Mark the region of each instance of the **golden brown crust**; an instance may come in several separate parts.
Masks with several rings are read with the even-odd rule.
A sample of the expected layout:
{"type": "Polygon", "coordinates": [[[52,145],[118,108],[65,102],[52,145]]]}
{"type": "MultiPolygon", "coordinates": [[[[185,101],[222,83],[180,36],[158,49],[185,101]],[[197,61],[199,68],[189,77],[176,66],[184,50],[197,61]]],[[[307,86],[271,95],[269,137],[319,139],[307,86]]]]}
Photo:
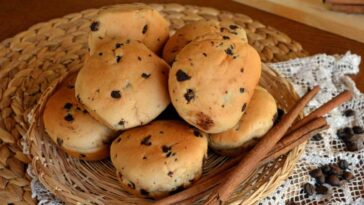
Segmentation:
{"type": "Polygon", "coordinates": [[[220,153],[224,155],[233,156],[245,151],[252,147],[258,140],[261,137],[272,127],[274,123],[274,119],[277,111],[277,106],[275,100],[271,94],[263,88],[257,87],[249,105],[246,112],[240,120],[239,123],[229,130],[221,133],[211,135],[209,139],[209,144],[211,148],[220,153]]]}
{"type": "Polygon", "coordinates": [[[155,53],[159,53],[169,36],[169,23],[159,12],[148,6],[144,5],[123,5],[114,8],[105,10],[91,23],[89,37],[88,41],[91,55],[94,53],[96,48],[106,40],[113,37],[128,38],[140,41],[155,53]]]}
{"type": "Polygon", "coordinates": [[[101,45],[97,48],[96,53],[88,58],[78,75],[76,83],[76,94],[81,102],[87,109],[93,117],[101,121],[114,130],[122,130],[142,125],[148,123],[158,116],[168,105],[170,101],[167,86],[168,73],[170,68],[164,61],[157,56],[141,43],[127,39],[118,39],[116,38],[101,45]]]}
{"type": "Polygon", "coordinates": [[[176,121],[155,121],[147,125],[129,130],[121,134],[111,145],[111,159],[113,164],[117,170],[117,174],[122,177],[122,184],[133,188],[133,190],[127,189],[131,192],[144,197],[160,198],[167,195],[179,187],[186,187],[201,176],[203,163],[204,159],[207,155],[207,135],[193,128],[182,122],[176,121]]]}
{"type": "Polygon", "coordinates": [[[97,160],[105,158],[109,155],[109,145],[114,136],[114,132],[91,117],[85,109],[76,100],[74,92],[74,82],[77,74],[74,74],[65,79],[65,80],[54,94],[49,99],[45,107],[43,114],[43,121],[45,129],[52,140],[62,149],[71,156],[86,160],[97,160]]]}
{"type": "Polygon", "coordinates": [[[261,65],[260,58],[255,49],[248,44],[243,42],[237,37],[233,35],[209,34],[196,39],[183,48],[177,56],[169,75],[169,91],[172,103],[181,117],[189,123],[208,133],[217,133],[225,131],[237,124],[249,103],[250,99],[259,80],[261,71],[261,65]]]}
{"type": "Polygon", "coordinates": [[[246,34],[244,29],[239,26],[235,24],[224,22],[226,23],[221,23],[217,21],[209,20],[200,20],[187,24],[181,28],[177,30],[175,34],[169,38],[163,50],[163,58],[166,62],[170,64],[174,61],[177,54],[189,43],[197,38],[210,34],[221,34],[225,35],[228,34],[238,36],[243,42],[247,42],[246,34]]]}

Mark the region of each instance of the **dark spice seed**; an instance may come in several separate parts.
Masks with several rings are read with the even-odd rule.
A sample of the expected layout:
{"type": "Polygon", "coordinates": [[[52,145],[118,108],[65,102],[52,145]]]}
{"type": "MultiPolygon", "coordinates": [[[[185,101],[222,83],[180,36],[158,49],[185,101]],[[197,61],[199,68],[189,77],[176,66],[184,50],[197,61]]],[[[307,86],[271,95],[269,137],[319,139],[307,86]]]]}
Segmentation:
{"type": "Polygon", "coordinates": [[[341,160],[338,162],[338,166],[343,170],[344,170],[348,169],[349,165],[347,161],[345,160],[341,160]]]}
{"type": "Polygon", "coordinates": [[[134,189],[135,189],[135,184],[133,182],[129,181],[128,186],[129,188],[134,189]]]}
{"type": "Polygon", "coordinates": [[[142,30],[142,33],[145,34],[146,33],[148,29],[148,25],[147,24],[145,25],[144,26],[142,30]]]}
{"type": "Polygon", "coordinates": [[[186,98],[187,104],[190,103],[191,100],[194,99],[195,95],[193,90],[191,89],[187,89],[187,91],[184,95],[185,100],[186,98]]]}
{"type": "Polygon", "coordinates": [[[241,68],[240,71],[242,74],[244,72],[244,68],[241,68]]]}
{"type": "Polygon", "coordinates": [[[310,171],[309,175],[314,178],[316,178],[323,175],[323,173],[321,169],[320,168],[316,168],[318,169],[315,169],[311,171],[310,171]]]}
{"type": "Polygon", "coordinates": [[[152,75],[147,73],[142,73],[141,77],[146,79],[150,77],[152,75]]]}
{"type": "Polygon", "coordinates": [[[230,48],[225,49],[225,53],[228,55],[232,56],[233,55],[233,51],[232,48],[228,47],[230,48]]]}
{"type": "Polygon", "coordinates": [[[322,175],[320,176],[319,176],[316,178],[315,179],[318,184],[324,184],[325,182],[325,177],[326,176],[322,175]]]}
{"type": "Polygon", "coordinates": [[[101,52],[100,51],[98,55],[101,56],[104,54],[101,52]]]}
{"type": "Polygon", "coordinates": [[[120,43],[116,43],[115,46],[115,48],[119,48],[124,44],[120,43]]]}
{"type": "Polygon", "coordinates": [[[343,132],[350,136],[353,135],[354,135],[353,129],[349,127],[345,127],[343,131],[345,131],[343,132]]]}
{"type": "Polygon", "coordinates": [[[347,117],[349,117],[354,116],[355,112],[355,111],[351,109],[348,109],[344,111],[343,115],[347,117]]]}
{"type": "Polygon", "coordinates": [[[87,156],[84,154],[80,154],[81,159],[82,158],[85,158],[87,156]]]}
{"type": "Polygon", "coordinates": [[[171,171],[169,171],[167,175],[170,177],[173,177],[173,172],[171,171]]]}
{"type": "Polygon", "coordinates": [[[315,189],[318,195],[319,194],[323,194],[323,195],[327,194],[328,190],[328,188],[326,186],[319,184],[318,185],[317,184],[315,189]]]}
{"type": "Polygon", "coordinates": [[[319,132],[317,135],[316,133],[313,137],[312,135],[312,140],[317,141],[319,141],[323,139],[321,134],[319,132]]]}
{"type": "Polygon", "coordinates": [[[245,91],[245,89],[241,87],[240,90],[239,88],[240,93],[244,93],[245,91]]]}
{"type": "Polygon", "coordinates": [[[185,81],[191,79],[191,77],[186,73],[180,69],[176,72],[176,77],[177,81],[182,82],[180,81],[185,81]]]}
{"type": "Polygon", "coordinates": [[[90,30],[94,32],[99,30],[99,27],[100,23],[96,21],[94,22],[92,22],[90,26],[90,30]]]}
{"type": "Polygon", "coordinates": [[[229,28],[233,30],[237,29],[239,27],[236,25],[230,25],[229,28]]]}
{"type": "Polygon", "coordinates": [[[336,164],[330,164],[331,169],[331,173],[335,175],[339,176],[343,174],[343,170],[336,164]]]}
{"type": "Polygon", "coordinates": [[[352,141],[347,141],[346,143],[346,147],[348,151],[358,151],[359,148],[357,143],[352,141]]]}
{"type": "Polygon", "coordinates": [[[88,112],[86,109],[84,110],[83,111],[84,114],[88,114],[88,112]]]}
{"type": "Polygon", "coordinates": [[[152,142],[150,141],[151,137],[151,135],[147,135],[149,136],[144,137],[140,143],[141,145],[150,146],[152,145],[152,142]]]}
{"type": "Polygon", "coordinates": [[[333,174],[329,176],[328,177],[326,181],[327,183],[333,186],[339,186],[341,184],[340,179],[335,175],[333,174]]]}
{"type": "Polygon", "coordinates": [[[67,110],[71,109],[73,105],[71,104],[73,103],[65,103],[64,105],[64,109],[68,109],[67,110]]]}
{"type": "Polygon", "coordinates": [[[145,156],[143,156],[143,160],[146,160],[148,158],[145,156]]]}
{"type": "Polygon", "coordinates": [[[331,174],[331,167],[329,165],[325,165],[321,167],[322,172],[327,175],[330,174],[331,174]]]}
{"type": "Polygon", "coordinates": [[[167,159],[168,158],[172,155],[172,152],[168,152],[166,155],[167,159]]]}
{"type": "Polygon", "coordinates": [[[207,57],[207,54],[205,53],[202,54],[206,57],[207,57]]]}
{"type": "Polygon", "coordinates": [[[354,178],[353,174],[350,172],[344,172],[343,177],[343,179],[347,180],[348,181],[349,181],[354,178]]]}
{"type": "Polygon", "coordinates": [[[149,192],[143,189],[141,189],[140,192],[142,195],[148,196],[149,194],[149,192]]]}
{"type": "Polygon", "coordinates": [[[116,141],[118,144],[121,140],[121,137],[119,137],[116,141]]]}
{"type": "Polygon", "coordinates": [[[64,118],[65,120],[70,122],[74,120],[74,119],[73,115],[68,113],[64,118]]]}
{"type": "Polygon", "coordinates": [[[278,108],[277,111],[277,113],[274,124],[276,124],[280,122],[282,118],[285,113],[286,112],[282,109],[278,108]]]}
{"type": "Polygon", "coordinates": [[[356,134],[360,134],[364,133],[364,129],[362,127],[358,126],[354,126],[352,129],[355,135],[356,134]]]}
{"type": "Polygon", "coordinates": [[[242,107],[242,112],[245,112],[247,105],[245,102],[242,107]]]}
{"type": "Polygon", "coordinates": [[[119,63],[121,61],[122,57],[123,56],[116,56],[116,62],[119,63]]]}
{"type": "Polygon", "coordinates": [[[142,61],[142,58],[139,56],[136,58],[140,61],[142,61]]]}
{"type": "Polygon", "coordinates": [[[227,36],[223,36],[223,39],[226,40],[230,39],[231,38],[227,36]]]}
{"type": "Polygon", "coordinates": [[[171,146],[164,145],[161,147],[162,151],[162,152],[166,153],[171,151],[171,146]]]}
{"type": "Polygon", "coordinates": [[[125,120],[121,119],[118,123],[119,125],[124,126],[125,124],[125,120]]]}
{"type": "Polygon", "coordinates": [[[196,137],[203,137],[201,133],[197,130],[194,130],[193,133],[196,137]]]}
{"type": "Polygon", "coordinates": [[[59,138],[56,139],[58,140],[56,140],[58,145],[61,146],[62,146],[63,142],[63,139],[59,138]]]}
{"type": "Polygon", "coordinates": [[[336,132],[336,134],[339,138],[343,139],[347,137],[348,136],[344,131],[344,129],[338,129],[336,132]]]}
{"type": "Polygon", "coordinates": [[[111,97],[117,99],[121,98],[121,94],[119,90],[113,90],[111,93],[111,97]]]}
{"type": "Polygon", "coordinates": [[[307,184],[304,184],[303,189],[304,187],[304,192],[309,196],[313,195],[315,191],[315,189],[313,185],[309,183],[305,183],[307,184]]]}

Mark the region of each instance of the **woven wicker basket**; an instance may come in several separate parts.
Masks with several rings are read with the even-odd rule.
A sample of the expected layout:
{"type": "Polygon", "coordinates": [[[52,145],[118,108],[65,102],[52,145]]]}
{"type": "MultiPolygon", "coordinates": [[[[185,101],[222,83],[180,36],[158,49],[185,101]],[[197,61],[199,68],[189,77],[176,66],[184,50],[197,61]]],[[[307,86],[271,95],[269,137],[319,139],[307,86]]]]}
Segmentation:
{"type": "MultiPolygon", "coordinates": [[[[29,182],[29,176],[25,173],[26,165],[30,161],[22,152],[20,141],[29,127],[27,117],[32,108],[39,102],[44,102],[46,97],[45,93],[51,93],[56,84],[67,71],[77,70],[82,66],[84,57],[87,52],[87,37],[88,27],[93,18],[99,13],[100,9],[93,9],[70,15],[44,23],[40,23],[17,35],[0,43],[0,181],[0,193],[1,203],[17,203],[32,204],[29,182]],[[55,83],[49,88],[51,82],[55,83]]],[[[59,198],[67,203],[73,203],[80,202],[86,204],[114,204],[126,202],[137,203],[142,201],[133,197],[122,191],[117,181],[113,168],[108,160],[90,163],[67,158],[64,153],[58,150],[50,141],[41,130],[41,124],[32,124],[33,132],[40,134],[28,136],[26,143],[30,146],[30,156],[35,174],[44,185],[59,198]]],[[[307,55],[300,45],[286,35],[270,27],[265,26],[242,14],[236,14],[215,9],[192,6],[184,6],[176,4],[152,4],[151,6],[158,10],[170,20],[172,31],[191,21],[202,19],[216,19],[220,21],[231,21],[244,27],[247,31],[249,43],[257,49],[264,62],[274,62],[307,55]]],[[[254,203],[273,191],[289,174],[302,151],[304,146],[300,146],[281,158],[261,168],[238,189],[231,200],[248,204],[254,203]]],[[[283,108],[288,108],[295,102],[296,96],[291,86],[274,72],[265,68],[261,84],[271,92],[283,108]]],[[[210,154],[208,165],[205,169],[205,178],[213,168],[221,165],[225,159],[210,154]]],[[[34,112],[34,123],[39,123],[40,107],[38,105],[38,112],[34,112]]]]}

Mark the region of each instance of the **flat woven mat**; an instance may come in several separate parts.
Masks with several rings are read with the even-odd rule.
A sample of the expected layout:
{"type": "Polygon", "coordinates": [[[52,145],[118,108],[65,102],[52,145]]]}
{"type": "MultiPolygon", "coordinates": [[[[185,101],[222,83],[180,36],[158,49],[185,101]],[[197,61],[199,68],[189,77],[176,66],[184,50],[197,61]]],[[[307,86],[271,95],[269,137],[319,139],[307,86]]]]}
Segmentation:
{"type": "MultiPolygon", "coordinates": [[[[27,164],[31,162],[28,157],[22,153],[21,140],[29,126],[27,115],[36,104],[43,91],[47,88],[49,84],[64,73],[71,69],[81,68],[87,49],[87,34],[91,20],[96,16],[100,9],[91,9],[35,25],[12,38],[4,40],[0,45],[0,171],[0,204],[35,204],[35,201],[31,198],[30,179],[26,172],[27,164]]],[[[171,22],[171,29],[174,30],[191,21],[203,19],[216,19],[220,21],[231,21],[244,27],[247,32],[249,43],[258,50],[263,62],[276,62],[307,55],[299,43],[295,42],[286,35],[273,28],[264,25],[243,14],[217,10],[210,8],[173,4],[149,4],[166,16],[171,22]]],[[[258,194],[254,193],[258,197],[262,197],[276,188],[282,178],[272,176],[258,194]]],[[[281,163],[282,167],[273,175],[288,175],[294,165],[286,166],[290,163],[281,163]]],[[[298,158],[300,151],[292,154],[292,159],[298,158]]]]}

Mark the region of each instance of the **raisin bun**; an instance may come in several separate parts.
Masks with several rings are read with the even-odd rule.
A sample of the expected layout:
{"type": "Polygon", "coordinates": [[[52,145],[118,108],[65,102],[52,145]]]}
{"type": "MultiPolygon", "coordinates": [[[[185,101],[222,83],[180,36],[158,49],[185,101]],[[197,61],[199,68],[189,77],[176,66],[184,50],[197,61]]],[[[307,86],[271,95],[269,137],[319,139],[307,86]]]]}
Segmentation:
{"type": "Polygon", "coordinates": [[[247,150],[253,146],[258,140],[261,137],[273,126],[276,114],[277,114],[277,106],[274,98],[268,91],[261,87],[257,87],[252,98],[247,110],[237,125],[236,125],[231,129],[222,133],[216,134],[211,135],[209,139],[210,147],[220,154],[231,156],[235,156],[247,150]]]}
{"type": "Polygon", "coordinates": [[[169,23],[159,12],[148,6],[144,5],[124,5],[109,9],[102,11],[91,24],[88,42],[91,56],[95,51],[96,47],[104,41],[111,37],[125,37],[140,41],[145,44],[148,48],[157,53],[161,51],[162,48],[169,36],[169,23]]]}
{"type": "Polygon", "coordinates": [[[110,40],[99,46],[94,54],[89,57],[80,71],[77,78],[75,87],[78,100],[84,105],[91,115],[98,119],[114,130],[121,130],[138,126],[148,123],[158,116],[170,103],[167,86],[169,67],[164,61],[151,51],[143,44],[139,42],[127,39],[118,39],[110,40]]]}
{"type": "Polygon", "coordinates": [[[46,131],[52,140],[63,150],[71,156],[87,160],[99,160],[109,156],[109,147],[115,135],[111,129],[92,118],[87,111],[77,101],[75,97],[74,84],[76,77],[76,73],[66,78],[56,91],[49,99],[45,107],[43,114],[43,122],[46,131]]]}
{"type": "Polygon", "coordinates": [[[206,134],[203,133],[181,121],[154,121],[148,125],[128,130],[122,133],[118,138],[113,141],[110,152],[111,160],[117,171],[117,175],[124,189],[131,193],[144,197],[157,199],[163,197],[188,186],[202,175],[203,162],[207,155],[208,144],[206,134]]]}
{"type": "Polygon", "coordinates": [[[175,34],[169,38],[163,50],[163,58],[167,63],[172,64],[180,50],[193,40],[204,35],[217,33],[220,34],[231,34],[235,35],[241,39],[242,41],[247,42],[247,37],[244,29],[238,25],[226,22],[221,23],[217,21],[211,20],[202,20],[190,23],[177,30],[175,34]]]}
{"type": "Polygon", "coordinates": [[[261,63],[259,55],[255,49],[248,44],[243,42],[236,36],[229,34],[223,35],[211,34],[208,38],[204,37],[198,38],[194,40],[183,48],[178,54],[169,74],[169,91],[171,100],[179,115],[190,124],[208,133],[217,133],[225,131],[236,125],[246,110],[255,88],[258,83],[261,73],[261,63]]]}

